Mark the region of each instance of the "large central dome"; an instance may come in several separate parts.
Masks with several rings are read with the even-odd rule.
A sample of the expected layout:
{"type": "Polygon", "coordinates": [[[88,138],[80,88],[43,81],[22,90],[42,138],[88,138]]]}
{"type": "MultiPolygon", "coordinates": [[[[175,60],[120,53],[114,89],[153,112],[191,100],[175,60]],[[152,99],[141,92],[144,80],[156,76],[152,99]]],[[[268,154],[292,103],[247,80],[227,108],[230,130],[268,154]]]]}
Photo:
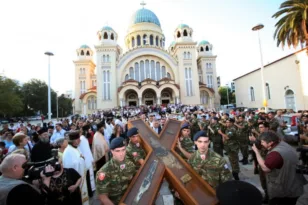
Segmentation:
{"type": "Polygon", "coordinates": [[[144,23],[144,22],[148,23],[152,23],[158,25],[160,28],[160,22],[156,15],[150,10],[143,8],[138,10],[133,14],[133,15],[131,19],[131,25],[137,24],[140,23],[144,23]]]}

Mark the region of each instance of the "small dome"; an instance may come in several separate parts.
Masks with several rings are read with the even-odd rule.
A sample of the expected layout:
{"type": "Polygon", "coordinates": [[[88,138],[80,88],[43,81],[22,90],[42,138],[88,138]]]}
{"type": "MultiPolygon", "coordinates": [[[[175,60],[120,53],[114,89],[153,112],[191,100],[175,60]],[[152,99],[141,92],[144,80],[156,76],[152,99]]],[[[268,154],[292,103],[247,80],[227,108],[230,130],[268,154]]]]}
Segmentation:
{"type": "Polygon", "coordinates": [[[150,10],[143,8],[136,11],[131,18],[131,26],[135,24],[142,23],[152,23],[158,25],[160,27],[161,25],[159,20],[155,14],[150,10]]]}
{"type": "Polygon", "coordinates": [[[115,31],[109,26],[105,26],[103,27],[102,27],[101,31],[104,30],[111,31],[115,31]]]}
{"type": "Polygon", "coordinates": [[[204,40],[202,40],[198,45],[198,46],[202,45],[206,45],[210,44],[208,41],[204,40]]]}
{"type": "Polygon", "coordinates": [[[85,45],[82,45],[79,47],[85,49],[90,48],[88,45],[84,44],[85,45]]]}
{"type": "Polygon", "coordinates": [[[189,28],[190,27],[186,24],[180,24],[177,28],[181,29],[185,28],[189,28]]]}

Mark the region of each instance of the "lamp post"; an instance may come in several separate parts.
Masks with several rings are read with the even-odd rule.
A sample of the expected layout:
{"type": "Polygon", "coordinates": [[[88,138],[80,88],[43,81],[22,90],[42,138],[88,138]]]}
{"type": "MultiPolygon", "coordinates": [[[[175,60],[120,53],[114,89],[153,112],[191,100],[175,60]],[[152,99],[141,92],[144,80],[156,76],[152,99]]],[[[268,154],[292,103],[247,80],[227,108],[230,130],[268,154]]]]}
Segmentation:
{"type": "Polygon", "coordinates": [[[254,31],[258,31],[259,47],[260,51],[261,63],[261,81],[262,85],[261,89],[262,87],[263,104],[265,111],[266,112],[268,111],[266,95],[265,89],[264,72],[263,60],[262,49],[261,44],[260,33],[259,31],[264,28],[264,25],[263,24],[259,24],[255,26],[251,29],[254,31]]]}
{"type": "Polygon", "coordinates": [[[56,103],[57,117],[57,122],[58,120],[58,91],[56,91],[56,95],[57,99],[56,103]]]}
{"type": "Polygon", "coordinates": [[[227,88],[227,104],[228,102],[227,107],[229,104],[229,94],[228,90],[229,88],[228,84],[226,84],[227,88]]]}
{"type": "Polygon", "coordinates": [[[48,121],[52,120],[51,119],[51,98],[50,83],[50,56],[51,56],[55,55],[51,52],[45,52],[44,54],[48,56],[48,121]]]}

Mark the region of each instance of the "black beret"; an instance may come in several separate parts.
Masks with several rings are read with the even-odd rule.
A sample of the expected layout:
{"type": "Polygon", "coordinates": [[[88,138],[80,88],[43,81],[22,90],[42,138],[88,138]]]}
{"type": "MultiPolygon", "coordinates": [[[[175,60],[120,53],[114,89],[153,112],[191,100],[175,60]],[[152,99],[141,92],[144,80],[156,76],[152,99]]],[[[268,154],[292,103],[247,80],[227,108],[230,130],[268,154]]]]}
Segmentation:
{"type": "Polygon", "coordinates": [[[226,120],[232,123],[236,122],[235,121],[233,118],[229,118],[231,119],[226,120]]]}
{"type": "Polygon", "coordinates": [[[259,120],[265,121],[266,119],[265,118],[260,116],[258,119],[259,120]]]}
{"type": "Polygon", "coordinates": [[[78,131],[74,131],[76,132],[71,132],[68,134],[69,138],[69,140],[75,140],[80,138],[80,132],[78,131]]]}
{"type": "Polygon", "coordinates": [[[190,125],[189,124],[185,122],[183,125],[182,123],[181,130],[184,129],[190,129],[190,125]]]}
{"type": "Polygon", "coordinates": [[[138,134],[138,129],[135,127],[132,128],[127,131],[127,137],[132,137],[134,135],[138,134]]]}
{"type": "Polygon", "coordinates": [[[232,205],[236,204],[237,205],[262,205],[262,195],[261,193],[256,187],[249,183],[242,181],[237,181],[233,180],[235,181],[228,181],[219,185],[216,191],[216,194],[220,204],[223,205],[232,205]]]}
{"type": "Polygon", "coordinates": [[[208,137],[205,131],[199,131],[194,135],[193,140],[196,141],[197,141],[199,137],[208,137]]]}
{"type": "Polygon", "coordinates": [[[84,131],[88,131],[90,129],[90,125],[87,124],[83,126],[82,129],[84,131]]]}
{"type": "Polygon", "coordinates": [[[117,148],[119,148],[125,146],[125,142],[124,138],[120,137],[116,137],[118,138],[114,138],[111,142],[110,145],[110,149],[113,150],[117,148]]]}
{"type": "Polygon", "coordinates": [[[218,121],[218,118],[216,117],[212,118],[217,121],[218,121]]]}
{"type": "Polygon", "coordinates": [[[44,133],[49,131],[48,130],[48,129],[44,127],[42,128],[38,131],[39,136],[40,135],[44,133]]]}

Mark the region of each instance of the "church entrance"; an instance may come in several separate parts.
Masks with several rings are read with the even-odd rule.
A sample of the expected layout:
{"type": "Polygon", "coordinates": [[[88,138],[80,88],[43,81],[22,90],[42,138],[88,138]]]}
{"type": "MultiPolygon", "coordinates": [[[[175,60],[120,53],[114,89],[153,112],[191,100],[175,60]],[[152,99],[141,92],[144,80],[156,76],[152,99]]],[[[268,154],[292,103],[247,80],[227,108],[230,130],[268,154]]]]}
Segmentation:
{"type": "Polygon", "coordinates": [[[146,89],[143,93],[143,101],[145,105],[152,105],[156,104],[156,94],[154,90],[150,89],[146,89]]]}
{"type": "Polygon", "coordinates": [[[126,97],[126,102],[125,104],[129,106],[137,106],[138,104],[138,97],[137,92],[133,90],[129,90],[128,92],[127,90],[126,97]]]}
{"type": "Polygon", "coordinates": [[[173,91],[169,88],[166,88],[162,90],[161,95],[161,103],[163,106],[167,106],[170,103],[175,103],[171,100],[173,99],[172,96],[173,91]]]}
{"type": "Polygon", "coordinates": [[[137,105],[136,101],[129,101],[129,106],[137,106],[137,105]]]}

